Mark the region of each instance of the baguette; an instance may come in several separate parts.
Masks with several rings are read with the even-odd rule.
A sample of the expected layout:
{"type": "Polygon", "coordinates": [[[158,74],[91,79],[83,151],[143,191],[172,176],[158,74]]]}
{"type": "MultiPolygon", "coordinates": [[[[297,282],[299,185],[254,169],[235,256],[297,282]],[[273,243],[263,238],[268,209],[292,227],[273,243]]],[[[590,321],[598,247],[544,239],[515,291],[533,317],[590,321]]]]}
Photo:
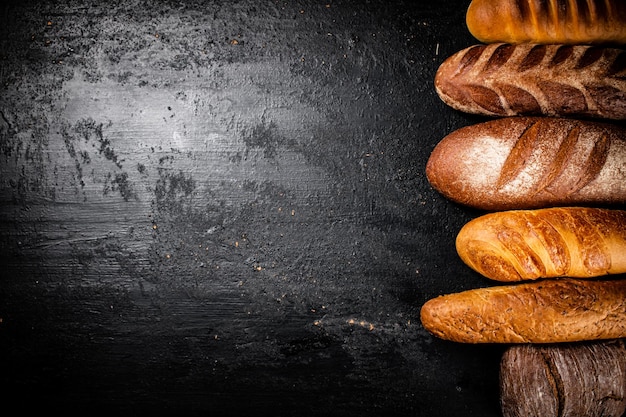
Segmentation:
{"type": "Polygon", "coordinates": [[[462,343],[554,343],[609,339],[626,337],[626,279],[616,280],[583,280],[571,278],[561,278],[526,283],[478,288],[441,296],[428,300],[421,308],[421,321],[425,329],[439,338],[462,343]]]}
{"type": "Polygon", "coordinates": [[[622,120],[626,119],[626,52],[621,49],[583,45],[548,45],[526,44],[516,45],[498,43],[486,45],[475,45],[461,50],[444,60],[435,74],[435,89],[442,101],[453,108],[468,113],[491,116],[542,115],[552,116],[622,120]]]}
{"type": "Polygon", "coordinates": [[[473,36],[484,43],[507,42],[511,43],[580,44],[626,44],[626,3],[622,0],[586,0],[582,1],[572,0],[473,0],[468,7],[466,15],[466,25],[473,36]]]}
{"type": "Polygon", "coordinates": [[[468,266],[489,279],[506,282],[558,277],[594,278],[608,275],[626,273],[626,211],[581,207],[563,207],[532,210],[507,211],[491,213],[475,218],[463,226],[456,237],[456,249],[460,257],[468,266]]]}
{"type": "Polygon", "coordinates": [[[509,117],[496,119],[464,127],[453,132],[440,141],[434,149],[426,165],[426,175],[432,186],[446,197],[456,202],[485,210],[499,210],[541,208],[551,206],[586,205],[616,205],[626,203],[626,130],[613,124],[562,118],[538,117],[509,117]]]}
{"type": "Polygon", "coordinates": [[[544,417],[622,417],[626,409],[626,348],[622,339],[614,340],[551,345],[541,345],[527,344],[510,346],[504,351],[500,363],[500,404],[503,417],[539,416],[544,417]]]}

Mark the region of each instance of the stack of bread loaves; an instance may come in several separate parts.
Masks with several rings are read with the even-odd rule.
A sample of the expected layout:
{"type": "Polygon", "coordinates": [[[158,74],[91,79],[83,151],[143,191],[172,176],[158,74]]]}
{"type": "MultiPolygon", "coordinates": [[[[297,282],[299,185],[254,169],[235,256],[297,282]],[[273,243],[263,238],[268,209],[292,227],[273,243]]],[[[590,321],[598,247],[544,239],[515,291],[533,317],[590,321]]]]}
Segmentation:
{"type": "Polygon", "coordinates": [[[626,193],[626,108],[626,34],[626,0],[472,0],[466,15],[468,30],[481,42],[451,56],[440,65],[435,78],[435,89],[444,103],[459,111],[487,116],[491,119],[450,133],[434,149],[425,168],[431,185],[450,200],[488,212],[467,223],[457,234],[456,250],[468,267],[501,284],[440,296],[425,302],[420,315],[424,327],[436,336],[456,342],[509,344],[501,361],[500,394],[503,416],[622,416],[626,408],[626,308],[626,193]]]}

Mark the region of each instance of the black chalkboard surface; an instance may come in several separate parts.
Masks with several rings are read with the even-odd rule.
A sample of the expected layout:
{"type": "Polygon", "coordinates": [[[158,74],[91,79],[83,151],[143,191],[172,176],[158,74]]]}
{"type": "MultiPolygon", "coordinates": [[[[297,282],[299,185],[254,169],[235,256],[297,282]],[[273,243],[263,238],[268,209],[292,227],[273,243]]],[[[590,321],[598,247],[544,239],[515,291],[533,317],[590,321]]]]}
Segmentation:
{"type": "Polygon", "coordinates": [[[341,416],[498,416],[498,369],[501,346],[469,346],[435,339],[420,325],[419,310],[427,298],[490,284],[460,262],[453,246],[456,232],[477,213],[446,200],[431,188],[423,172],[431,150],[446,134],[475,120],[445,106],[434,92],[433,79],[439,64],[449,55],[476,42],[464,26],[468,1],[426,2],[363,0],[337,1],[200,1],[66,1],[9,2],[0,8],[0,357],[3,406],[90,415],[341,416]]]}

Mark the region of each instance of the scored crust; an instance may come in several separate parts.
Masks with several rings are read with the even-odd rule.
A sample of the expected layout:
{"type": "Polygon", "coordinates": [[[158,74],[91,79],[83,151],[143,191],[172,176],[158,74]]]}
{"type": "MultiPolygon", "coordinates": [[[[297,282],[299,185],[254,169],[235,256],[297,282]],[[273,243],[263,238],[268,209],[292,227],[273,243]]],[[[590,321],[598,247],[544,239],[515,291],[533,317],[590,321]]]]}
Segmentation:
{"type": "Polygon", "coordinates": [[[458,233],[455,242],[458,255],[468,266],[489,279],[506,282],[565,276],[583,278],[590,278],[613,274],[626,273],[626,211],[581,207],[564,207],[532,210],[515,210],[491,213],[475,218],[464,225],[458,233]]]}
{"type": "Polygon", "coordinates": [[[474,45],[459,51],[446,59],[440,66],[435,75],[435,89],[442,101],[453,108],[465,112],[493,116],[540,115],[546,116],[602,118],[607,119],[626,119],[626,52],[618,48],[583,45],[554,45],[491,43],[474,45]]]}
{"type": "Polygon", "coordinates": [[[479,40],[486,43],[503,42],[519,43],[526,42],[561,44],[580,44],[601,43],[626,44],[626,5],[622,0],[612,1],[599,0],[571,1],[566,2],[555,0],[540,1],[536,0],[472,0],[466,14],[466,22],[469,32],[479,40]]]}
{"type": "Polygon", "coordinates": [[[612,124],[562,118],[540,117],[506,117],[463,127],[447,135],[433,149],[426,166],[426,175],[431,185],[444,196],[458,203],[486,210],[522,209],[572,205],[618,205],[626,202],[626,130],[612,124]]]}

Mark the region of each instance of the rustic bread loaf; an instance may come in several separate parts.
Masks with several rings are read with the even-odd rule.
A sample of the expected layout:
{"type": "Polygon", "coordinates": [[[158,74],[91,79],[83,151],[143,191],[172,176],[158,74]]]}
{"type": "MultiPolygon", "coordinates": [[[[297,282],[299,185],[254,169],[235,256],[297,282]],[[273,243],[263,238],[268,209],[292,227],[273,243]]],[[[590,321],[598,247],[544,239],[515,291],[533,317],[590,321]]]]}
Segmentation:
{"type": "Polygon", "coordinates": [[[626,43],[626,3],[622,0],[595,0],[571,1],[555,0],[472,0],[466,14],[466,24],[471,34],[483,43],[503,42],[516,43],[525,42],[555,44],[597,44],[601,43],[622,44],[626,43]]]}
{"type": "Polygon", "coordinates": [[[459,203],[487,210],[523,209],[570,205],[610,205],[626,203],[626,130],[612,124],[561,118],[541,117],[506,117],[466,126],[451,133],[438,143],[427,162],[426,171],[427,177],[433,187],[449,199],[459,203]]]}
{"type": "Polygon", "coordinates": [[[439,67],[435,76],[435,89],[441,99],[452,108],[469,113],[493,116],[537,115],[585,117],[626,120],[626,51],[615,48],[606,48],[584,45],[548,45],[526,44],[515,45],[498,43],[486,45],[475,45],[462,50],[447,58],[439,67]]]}
{"type": "Polygon", "coordinates": [[[551,343],[620,338],[626,337],[626,279],[588,280],[569,278],[558,278],[532,282],[479,288],[440,296],[427,301],[421,308],[421,321],[425,329],[440,338],[460,343],[551,343]]]}
{"type": "Polygon", "coordinates": [[[622,417],[626,409],[626,349],[623,340],[617,340],[545,345],[526,344],[509,346],[504,352],[500,364],[500,403],[503,417],[622,417]]]}
{"type": "Polygon", "coordinates": [[[456,249],[461,259],[474,270],[490,279],[506,282],[565,276],[580,278],[591,278],[614,274],[626,273],[626,211],[579,207],[566,207],[531,210],[519,210],[490,213],[473,219],[462,227],[456,238],[456,249]]]}

